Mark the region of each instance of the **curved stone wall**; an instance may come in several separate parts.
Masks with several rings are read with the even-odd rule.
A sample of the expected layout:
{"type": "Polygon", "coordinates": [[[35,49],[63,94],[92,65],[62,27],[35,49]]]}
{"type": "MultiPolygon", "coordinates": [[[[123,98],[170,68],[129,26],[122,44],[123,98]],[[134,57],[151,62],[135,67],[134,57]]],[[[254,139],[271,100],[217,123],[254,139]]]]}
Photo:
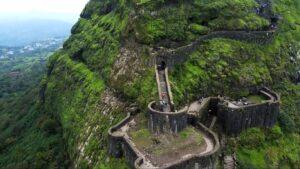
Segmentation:
{"type": "MultiPolygon", "coordinates": [[[[218,157],[220,146],[218,138],[216,134],[207,128],[202,124],[198,123],[194,126],[196,127],[205,134],[209,137],[211,138],[213,146],[213,150],[209,152],[203,154],[193,155],[186,159],[183,159],[166,164],[165,165],[161,167],[157,167],[157,168],[162,169],[187,169],[196,168],[215,169],[216,167],[216,161],[218,157]]],[[[140,158],[138,158],[135,163],[135,168],[140,169],[145,169],[144,164],[144,159],[140,158]]]]}
{"type": "Polygon", "coordinates": [[[108,136],[109,146],[109,154],[114,157],[117,158],[125,157],[126,160],[129,166],[133,168],[135,165],[135,161],[139,158],[144,158],[144,157],[139,151],[129,138],[129,137],[126,132],[127,131],[120,131],[120,129],[129,123],[133,118],[133,116],[129,113],[126,118],[116,125],[109,129],[108,133],[109,137],[108,136]]]}
{"type": "Polygon", "coordinates": [[[177,133],[183,130],[187,125],[187,113],[188,107],[186,107],[181,110],[177,112],[163,112],[159,111],[155,108],[156,104],[155,100],[148,105],[148,114],[149,118],[148,123],[149,129],[154,133],[158,133],[156,134],[169,132],[170,133],[177,133]]]}
{"type": "Polygon", "coordinates": [[[147,162],[145,156],[139,151],[131,140],[128,136],[126,132],[119,131],[121,128],[131,121],[134,118],[128,114],[128,116],[122,121],[116,125],[109,129],[108,133],[109,135],[109,154],[117,158],[121,158],[123,155],[131,168],[142,169],[187,169],[196,167],[201,168],[214,169],[216,164],[216,160],[217,160],[220,147],[219,141],[217,135],[200,123],[195,124],[195,127],[209,137],[212,142],[213,150],[206,153],[192,156],[185,159],[180,159],[177,161],[173,161],[172,163],[168,163],[161,167],[153,166],[148,160],[147,162]]]}
{"type": "Polygon", "coordinates": [[[124,141],[123,137],[125,136],[121,133],[114,133],[118,130],[132,119],[130,113],[128,113],[126,118],[121,121],[121,122],[110,128],[108,132],[109,146],[109,155],[110,153],[113,157],[118,158],[122,157],[123,155],[122,146],[122,142],[124,141]]]}
{"type": "Polygon", "coordinates": [[[278,116],[280,111],[280,97],[274,92],[267,88],[263,88],[260,92],[270,99],[264,103],[237,107],[232,107],[228,106],[228,102],[226,101],[220,102],[218,106],[218,117],[220,121],[223,126],[226,133],[230,135],[236,135],[246,129],[253,127],[272,127],[277,121],[278,116]]]}

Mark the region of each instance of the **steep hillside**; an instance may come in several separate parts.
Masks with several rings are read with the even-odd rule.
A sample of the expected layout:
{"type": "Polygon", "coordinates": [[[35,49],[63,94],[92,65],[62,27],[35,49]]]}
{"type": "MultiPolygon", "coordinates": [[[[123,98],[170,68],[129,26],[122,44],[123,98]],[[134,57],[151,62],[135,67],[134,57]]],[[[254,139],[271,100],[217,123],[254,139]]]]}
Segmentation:
{"type": "Polygon", "coordinates": [[[107,155],[107,132],[108,128],[122,119],[128,111],[138,108],[144,110],[149,101],[156,100],[156,94],[153,64],[156,55],[175,54],[181,55],[185,58],[171,70],[171,85],[174,91],[174,98],[177,104],[183,104],[201,96],[220,95],[225,95],[237,98],[245,96],[251,88],[258,86],[269,86],[282,95],[282,111],[278,126],[271,130],[257,129],[247,131],[239,138],[233,139],[228,151],[237,151],[240,168],[268,168],[276,166],[294,168],[299,164],[299,133],[300,119],[299,86],[294,82],[297,70],[299,70],[300,30],[300,3],[296,0],[274,0],[271,7],[257,12],[260,6],[269,1],[239,0],[215,0],[211,1],[201,0],[176,1],[166,0],[91,0],[81,14],[81,18],[72,29],[72,35],[65,43],[63,49],[52,56],[48,64],[47,77],[42,85],[41,100],[44,112],[56,115],[62,126],[65,143],[73,166],[79,168],[127,168],[124,161],[111,158],[107,155]],[[193,43],[203,36],[218,31],[267,31],[271,29],[276,30],[273,40],[265,44],[260,44],[242,40],[238,41],[230,38],[211,38],[199,43],[193,43]],[[176,52],[190,44],[194,44],[192,48],[181,53],[176,52]],[[273,23],[275,14],[281,15],[278,26],[273,23]]]}

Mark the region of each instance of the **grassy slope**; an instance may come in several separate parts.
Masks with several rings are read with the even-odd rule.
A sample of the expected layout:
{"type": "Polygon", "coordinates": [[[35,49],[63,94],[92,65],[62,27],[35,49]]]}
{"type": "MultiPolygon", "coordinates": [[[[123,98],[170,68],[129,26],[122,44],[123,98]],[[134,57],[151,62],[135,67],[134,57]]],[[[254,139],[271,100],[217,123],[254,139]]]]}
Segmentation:
{"type": "MultiPolygon", "coordinates": [[[[223,29],[233,29],[233,25],[240,29],[263,29],[267,22],[250,12],[255,5],[253,0],[242,1],[238,0],[230,1],[215,0],[211,1],[194,0],[189,3],[183,2],[170,3],[170,1],[137,1],[141,4],[137,8],[133,3],[121,0],[110,1],[91,0],[82,14],[82,17],[73,29],[73,34],[65,44],[62,51],[53,56],[49,64],[49,73],[45,82],[46,88],[45,111],[56,114],[60,117],[64,131],[64,138],[67,142],[67,148],[73,162],[81,168],[113,168],[117,166],[122,169],[126,166],[123,161],[107,158],[107,128],[125,116],[121,107],[109,108],[101,102],[101,97],[106,88],[110,87],[110,73],[124,39],[131,38],[136,38],[139,43],[145,45],[154,45],[163,39],[168,39],[182,43],[188,43],[207,31],[223,29]],[[144,9],[145,13],[138,13],[137,19],[130,16],[133,9],[144,9]],[[87,143],[82,156],[79,149],[83,143],[87,143]],[[231,22],[225,24],[220,21],[225,17],[231,22]],[[238,7],[232,11],[229,7],[233,4],[238,7]],[[153,8],[158,14],[150,13],[153,8]],[[214,14],[218,15],[212,18],[208,17],[214,14]],[[109,115],[103,115],[104,110],[109,115]]],[[[290,54],[296,50],[296,44],[299,40],[299,24],[297,9],[298,5],[294,5],[296,0],[287,1],[276,1],[275,10],[281,13],[285,16],[275,40],[272,44],[263,46],[230,40],[220,39],[215,39],[207,42],[191,53],[191,59],[176,68],[171,74],[172,85],[177,103],[181,103],[186,98],[191,100],[201,95],[227,94],[236,97],[247,94],[248,87],[266,84],[272,86],[283,95],[283,108],[289,112],[287,119],[299,126],[299,122],[297,113],[299,109],[295,100],[298,89],[292,85],[288,77],[295,67],[289,63],[290,54]],[[291,88],[294,88],[295,96],[288,97],[291,92],[291,88]],[[289,8],[290,12],[286,12],[285,8],[289,8]],[[189,93],[186,97],[185,93],[189,93]]],[[[119,84],[115,89],[123,95],[125,100],[135,101],[145,106],[154,95],[153,74],[149,73],[151,68],[147,68],[141,72],[136,72],[139,76],[128,82],[119,84]]],[[[239,153],[240,162],[255,164],[256,159],[249,158],[245,161],[245,155],[239,153]]],[[[272,147],[271,143],[266,142],[266,147],[272,147]]],[[[299,135],[295,133],[291,137],[295,138],[299,135]]],[[[240,151],[244,151],[245,146],[241,146],[240,151]]]]}

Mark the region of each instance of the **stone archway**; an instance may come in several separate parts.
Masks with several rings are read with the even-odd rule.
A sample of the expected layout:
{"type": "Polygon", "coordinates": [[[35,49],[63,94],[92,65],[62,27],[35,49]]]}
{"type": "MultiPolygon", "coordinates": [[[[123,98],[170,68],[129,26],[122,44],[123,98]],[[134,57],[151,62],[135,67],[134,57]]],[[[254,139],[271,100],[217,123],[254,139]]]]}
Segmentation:
{"type": "Polygon", "coordinates": [[[165,69],[166,67],[167,66],[165,61],[161,61],[160,66],[161,64],[161,69],[165,69]]]}

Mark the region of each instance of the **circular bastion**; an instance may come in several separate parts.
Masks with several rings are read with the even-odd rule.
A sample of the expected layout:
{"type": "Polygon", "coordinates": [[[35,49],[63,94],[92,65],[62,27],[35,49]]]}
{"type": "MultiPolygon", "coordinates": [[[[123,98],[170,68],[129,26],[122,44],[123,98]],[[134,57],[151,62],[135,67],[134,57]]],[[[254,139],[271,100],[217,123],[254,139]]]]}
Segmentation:
{"type": "Polygon", "coordinates": [[[148,126],[151,131],[152,132],[157,134],[162,133],[177,133],[181,131],[186,128],[187,124],[187,119],[188,115],[187,114],[188,108],[187,106],[182,109],[178,111],[172,112],[166,112],[160,111],[155,101],[152,101],[148,106],[148,126]]]}

